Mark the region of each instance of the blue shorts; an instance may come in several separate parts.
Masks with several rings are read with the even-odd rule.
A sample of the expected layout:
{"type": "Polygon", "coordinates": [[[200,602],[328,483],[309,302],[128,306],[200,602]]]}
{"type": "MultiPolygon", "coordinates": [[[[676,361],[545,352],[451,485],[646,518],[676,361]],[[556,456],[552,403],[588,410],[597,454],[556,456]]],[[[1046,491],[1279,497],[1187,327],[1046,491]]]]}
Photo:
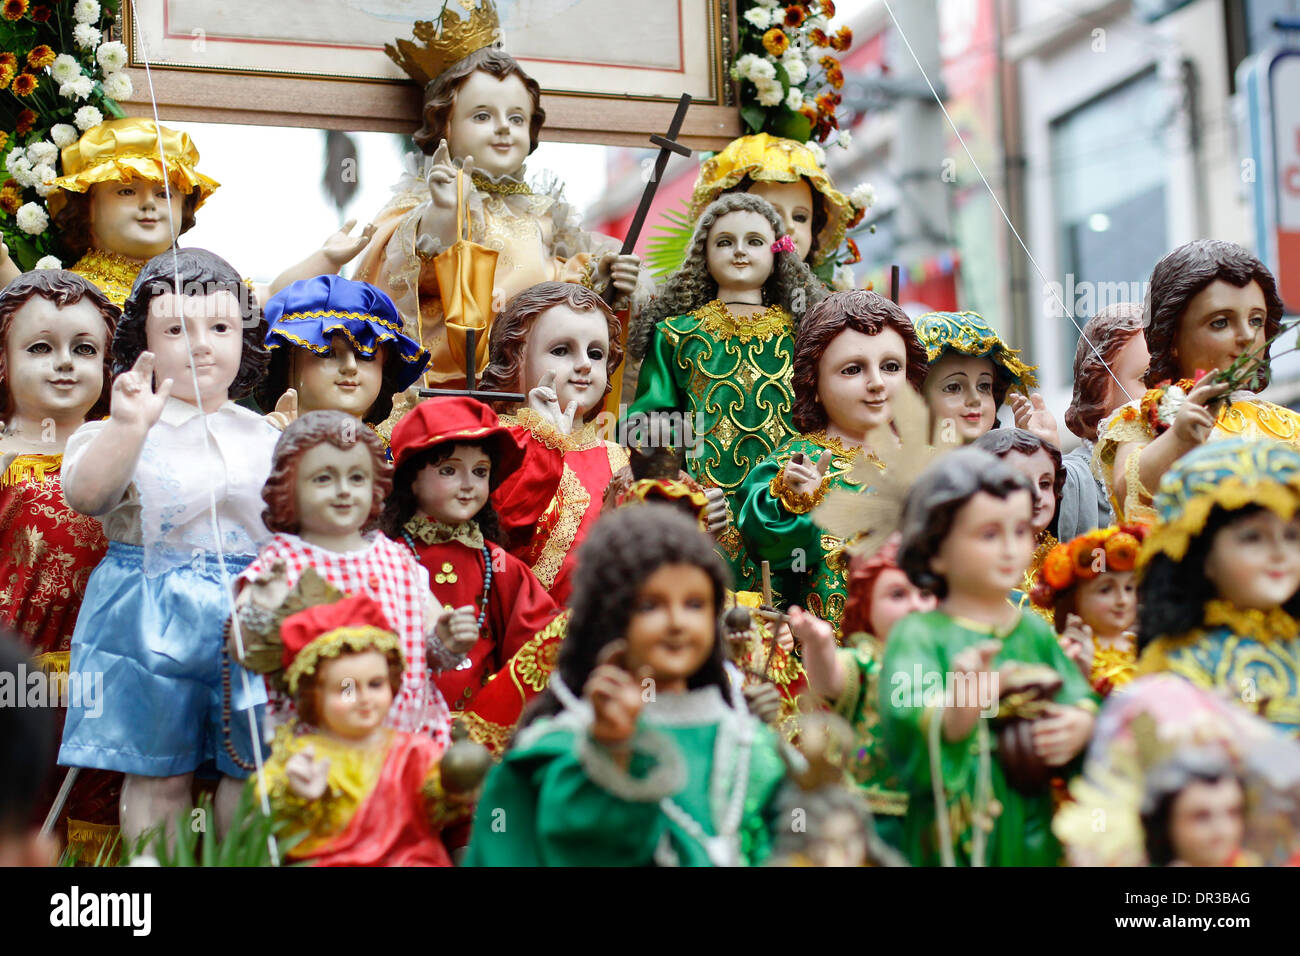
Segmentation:
{"type": "MultiPolygon", "coordinates": [[[[250,774],[232,760],[223,741],[221,672],[224,629],[232,608],[231,582],[253,560],[251,556],[226,556],[226,578],[212,556],[150,577],[143,572],[143,548],[111,541],[106,556],[91,574],[71,642],[70,671],[79,674],[83,687],[98,686],[100,693],[82,693],[80,701],[70,697],[59,760],[60,765],[103,769],[156,778],[190,773],[207,760],[214,760],[222,773],[242,779],[250,774]]],[[[243,761],[253,762],[251,715],[260,734],[266,694],[263,678],[230,661],[231,710],[230,739],[243,761]]]]}

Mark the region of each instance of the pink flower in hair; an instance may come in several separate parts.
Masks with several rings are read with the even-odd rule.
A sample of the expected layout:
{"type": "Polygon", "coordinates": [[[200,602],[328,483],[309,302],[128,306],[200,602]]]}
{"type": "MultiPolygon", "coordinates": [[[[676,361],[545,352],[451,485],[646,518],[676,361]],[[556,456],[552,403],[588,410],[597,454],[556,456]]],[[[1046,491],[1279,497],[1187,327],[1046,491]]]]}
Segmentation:
{"type": "Polygon", "coordinates": [[[782,252],[796,252],[796,247],[793,238],[788,234],[782,236],[771,244],[771,251],[775,254],[782,252]]]}

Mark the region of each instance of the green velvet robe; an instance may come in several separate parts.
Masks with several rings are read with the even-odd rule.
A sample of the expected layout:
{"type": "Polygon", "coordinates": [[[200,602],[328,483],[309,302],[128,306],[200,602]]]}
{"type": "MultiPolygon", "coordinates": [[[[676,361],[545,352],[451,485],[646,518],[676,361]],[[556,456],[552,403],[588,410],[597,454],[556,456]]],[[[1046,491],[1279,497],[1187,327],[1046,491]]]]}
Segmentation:
{"type": "Polygon", "coordinates": [[[775,735],[751,715],[730,709],[715,686],[677,695],[662,694],[642,710],[628,770],[620,769],[603,746],[589,738],[590,710],[568,711],[528,725],[488,777],[476,811],[466,866],[576,866],[713,865],[703,846],[665,813],[659,801],[668,796],[713,837],[732,797],[740,733],[753,733],[738,840],[741,863],[760,864],[770,853],[779,813],[778,798],[786,773],[775,735]]]}
{"type": "MultiPolygon", "coordinates": [[[[1047,664],[1064,678],[1055,699],[1057,703],[1084,707],[1095,713],[1097,702],[1086,679],[1065,655],[1050,628],[1037,616],[1022,613],[1011,632],[996,635],[992,627],[959,619],[938,610],[906,616],[892,630],[884,655],[880,692],[881,719],[885,744],[904,788],[909,792],[908,816],[905,821],[903,851],[913,865],[939,865],[941,861],[931,774],[929,736],[930,720],[939,719],[941,703],[924,692],[951,678],[953,658],[965,648],[992,639],[1001,639],[1002,648],[992,661],[995,668],[1010,661],[1047,664]]],[[[996,755],[996,736],[982,717],[966,739],[946,743],[940,729],[940,764],[957,865],[972,865],[973,816],[981,809],[976,805],[980,736],[988,732],[992,796],[1001,807],[987,836],[984,864],[990,866],[1050,866],[1060,862],[1060,845],[1051,831],[1053,804],[1050,790],[1031,797],[1010,788],[996,755]]]]}
{"type": "MultiPolygon", "coordinates": [[[[716,299],[696,311],[659,322],[640,372],[636,398],[628,413],[629,430],[640,417],[656,412],[679,412],[691,423],[686,470],[704,486],[720,488],[726,493],[733,520],[739,508],[738,491],[753,466],[795,432],[791,421],[793,341],[794,327],[789,313],[777,305],[748,319],[735,316],[716,299]]],[[[755,562],[748,559],[734,525],[718,544],[731,567],[738,590],[759,590],[755,562]]]]}
{"type": "Polygon", "coordinates": [[[793,437],[752,469],[742,488],[743,500],[737,524],[746,548],[755,562],[770,561],[774,584],[784,596],[783,606],[796,604],[830,622],[839,632],[847,597],[848,562],[841,539],[819,528],[810,513],[832,487],[859,491],[861,487],[847,478],[861,450],[847,449],[822,431],[793,437]],[[789,460],[798,452],[815,462],[827,448],[835,453],[818,492],[808,501],[794,502],[773,490],[773,483],[789,460]]]}

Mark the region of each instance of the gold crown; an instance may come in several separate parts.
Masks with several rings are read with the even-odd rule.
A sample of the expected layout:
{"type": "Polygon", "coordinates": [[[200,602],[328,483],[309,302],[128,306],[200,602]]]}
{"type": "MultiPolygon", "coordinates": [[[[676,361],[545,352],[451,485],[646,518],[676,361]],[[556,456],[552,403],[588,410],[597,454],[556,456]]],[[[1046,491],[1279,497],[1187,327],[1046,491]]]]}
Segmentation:
{"type": "Polygon", "coordinates": [[[437,21],[416,21],[412,32],[419,44],[403,39],[384,46],[386,54],[423,87],[461,59],[479,50],[497,43],[502,39],[498,15],[492,0],[457,0],[468,16],[463,18],[446,2],[437,21]]]}

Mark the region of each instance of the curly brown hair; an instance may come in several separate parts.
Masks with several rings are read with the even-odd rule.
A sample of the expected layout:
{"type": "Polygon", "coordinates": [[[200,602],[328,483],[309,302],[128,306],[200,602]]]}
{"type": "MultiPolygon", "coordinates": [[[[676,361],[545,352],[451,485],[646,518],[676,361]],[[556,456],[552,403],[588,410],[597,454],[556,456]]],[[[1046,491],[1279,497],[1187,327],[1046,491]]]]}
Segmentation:
{"type": "Polygon", "coordinates": [[[385,499],[391,490],[393,470],[379,436],[353,416],[334,410],[320,410],[304,414],[289,425],[276,443],[271,470],[262,490],[262,496],[267,506],[263,512],[264,523],[271,532],[297,533],[301,526],[297,509],[296,486],[298,466],[302,456],[313,447],[326,442],[346,451],[359,441],[369,449],[372,461],[373,487],[371,510],[361,531],[367,531],[377,526],[385,499]]]}
{"type": "Polygon", "coordinates": [[[26,272],[18,276],[0,291],[0,419],[8,416],[12,410],[7,377],[5,342],[15,314],[33,298],[39,296],[61,309],[85,300],[99,312],[106,325],[106,337],[103,355],[103,384],[99,398],[87,413],[87,419],[100,418],[108,413],[113,379],[111,366],[112,358],[110,345],[122,312],[103,293],[100,289],[84,278],[69,271],[52,269],[26,272]]]}
{"type": "MultiPolygon", "coordinates": [[[[323,689],[319,682],[319,670],[324,661],[337,659],[366,652],[345,650],[336,657],[322,658],[316,669],[302,675],[299,679],[295,700],[299,722],[321,728],[320,713],[320,693],[323,689]]],[[[395,647],[383,652],[388,664],[388,678],[394,697],[400,692],[403,671],[405,665],[401,651],[395,647]]]]}
{"type": "MultiPolygon", "coordinates": [[[[66,191],[66,202],[52,218],[71,260],[81,259],[93,246],[91,227],[91,199],[89,193],[66,191]]],[[[182,235],[196,224],[196,210],[200,197],[200,191],[196,189],[184,195],[181,220],[176,236],[182,235]]],[[[110,183],[106,185],[122,185],[119,183],[110,183]]]]}
{"type": "MultiPolygon", "coordinates": [[[[1064,415],[1067,428],[1079,438],[1097,441],[1097,427],[1107,413],[1106,402],[1111,375],[1109,368],[1118,354],[1142,327],[1142,306],[1132,303],[1115,303],[1099,311],[1086,322],[1077,345],[1073,368],[1074,382],[1072,400],[1064,415]]],[[[1141,396],[1129,396],[1135,400],[1141,396]]]]}
{"type": "MultiPolygon", "coordinates": [[[[1191,376],[1193,370],[1182,371],[1174,354],[1174,346],[1179,324],[1191,300],[1214,281],[1222,280],[1242,289],[1252,281],[1259,285],[1266,301],[1265,340],[1273,338],[1279,331],[1284,308],[1274,276],[1260,260],[1238,244],[1222,240],[1202,239],[1183,244],[1156,263],[1151,276],[1144,308],[1145,336],[1151,358],[1145,380],[1148,389],[1163,382],[1191,376]]],[[[1263,354],[1263,365],[1256,378],[1256,391],[1263,390],[1269,383],[1269,349],[1263,354]]]]}
{"type": "MultiPolygon", "coordinates": [[[[492,391],[526,391],[522,378],[527,339],[536,321],[548,310],[557,306],[566,306],[578,312],[598,312],[605,318],[609,336],[609,349],[606,359],[607,378],[604,395],[612,391],[615,372],[623,360],[620,322],[601,297],[590,289],[578,284],[552,281],[533,285],[514,296],[492,322],[489,347],[490,359],[481,379],[481,389],[492,391]]],[[[597,403],[583,418],[588,421],[599,415],[604,403],[597,403]]],[[[494,401],[493,406],[499,412],[511,410],[512,403],[494,401]]]]}
{"type": "Polygon", "coordinates": [[[503,51],[488,46],[467,56],[429,82],[425,89],[421,128],[413,134],[414,141],[424,154],[432,155],[446,135],[457,92],[469,77],[476,71],[482,71],[503,80],[510,76],[517,76],[525,85],[532,103],[532,112],[530,122],[530,154],[537,148],[540,131],[547,115],[541,105],[540,85],[523,70],[515,59],[503,51]]]}
{"type": "MultiPolygon", "coordinates": [[[[761,214],[773,229],[774,239],[786,234],[785,225],[776,210],[765,199],[742,192],[725,193],[707,207],[698,220],[682,266],[672,275],[659,293],[634,319],[628,339],[628,350],[633,359],[643,359],[650,347],[656,325],[665,319],[693,312],[718,297],[718,285],[707,270],[707,243],[709,233],[718,218],[732,212],[745,211],[761,214]]],[[[827,290],[795,252],[782,251],[775,254],[773,272],[762,288],[763,304],[780,304],[790,312],[797,331],[806,312],[826,297],[827,290]]]]}
{"type": "Polygon", "coordinates": [[[795,337],[792,380],[792,422],[802,432],[810,432],[827,427],[828,417],[818,398],[818,366],[822,356],[833,339],[848,328],[872,337],[889,327],[901,336],[905,347],[907,381],[919,394],[928,372],[927,354],[905,312],[888,298],[867,290],[850,290],[830,294],[808,312],[795,337]]]}

